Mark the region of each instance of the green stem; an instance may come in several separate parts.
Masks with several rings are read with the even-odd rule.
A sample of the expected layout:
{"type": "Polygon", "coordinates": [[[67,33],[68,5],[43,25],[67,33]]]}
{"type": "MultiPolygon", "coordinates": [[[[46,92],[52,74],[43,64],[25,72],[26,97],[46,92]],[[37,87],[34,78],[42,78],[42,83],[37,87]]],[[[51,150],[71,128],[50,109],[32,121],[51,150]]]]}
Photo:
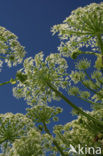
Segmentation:
{"type": "Polygon", "coordinates": [[[68,31],[67,29],[67,33],[71,34],[82,35],[90,35],[94,33],[85,32],[81,32],[77,31],[79,32],[75,31],[68,31]]]}
{"type": "Polygon", "coordinates": [[[54,87],[56,86],[52,86],[54,85],[47,82],[47,84],[51,89],[52,90],[58,95],[68,104],[73,108],[79,113],[84,116],[89,120],[91,120],[96,124],[99,126],[103,126],[103,123],[101,121],[97,120],[93,117],[89,115],[83,111],[78,107],[74,104],[66,97],[60,92],[54,87]]]}
{"type": "Polygon", "coordinates": [[[1,83],[0,82],[0,86],[7,84],[9,84],[11,82],[9,81],[1,83]]]}
{"type": "Polygon", "coordinates": [[[80,51],[81,54],[88,54],[98,56],[99,54],[94,52],[84,51],[80,51]]]}
{"type": "MultiPolygon", "coordinates": [[[[59,145],[58,144],[56,140],[55,141],[53,137],[53,143],[56,147],[62,156],[66,156],[59,145]]],[[[52,137],[52,135],[46,125],[44,121],[43,123],[44,129],[46,133],[52,137]]]]}
{"type": "Polygon", "coordinates": [[[82,98],[79,96],[75,96],[78,98],[86,102],[94,105],[98,104],[99,105],[101,103],[97,103],[90,101],[92,100],[82,98]]]}

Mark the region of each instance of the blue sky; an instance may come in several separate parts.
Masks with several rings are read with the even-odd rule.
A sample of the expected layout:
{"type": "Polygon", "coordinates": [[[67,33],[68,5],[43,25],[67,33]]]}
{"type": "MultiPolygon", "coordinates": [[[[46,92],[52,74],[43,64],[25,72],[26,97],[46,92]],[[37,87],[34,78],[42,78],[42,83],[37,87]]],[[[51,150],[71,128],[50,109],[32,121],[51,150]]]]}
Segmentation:
{"type": "MultiPolygon", "coordinates": [[[[59,40],[57,36],[52,36],[50,30],[53,25],[61,23],[70,13],[73,10],[81,6],[84,6],[93,2],[97,2],[98,3],[103,1],[101,0],[3,0],[1,1],[0,2],[0,25],[5,27],[12,32],[16,34],[19,38],[20,43],[24,46],[25,46],[25,50],[27,51],[27,56],[33,56],[38,53],[38,52],[43,51],[46,56],[52,52],[57,52],[57,47],[59,44],[59,40]]],[[[8,84],[8,85],[0,87],[0,113],[12,112],[15,113],[19,112],[21,113],[25,113],[25,108],[27,107],[26,102],[23,101],[23,99],[17,100],[19,99],[14,98],[12,94],[12,86],[8,84]]],[[[0,80],[1,82],[8,81],[11,77],[15,77],[16,70],[20,68],[20,66],[14,68],[14,67],[10,69],[5,66],[0,74],[0,80]]],[[[62,123],[66,123],[66,122],[71,120],[72,118],[70,114],[71,107],[70,107],[63,101],[55,105],[60,105],[64,107],[64,112],[62,116],[60,118],[60,122],[62,123]]],[[[82,104],[80,102],[75,100],[74,102],[78,104],[82,104]]],[[[86,106],[88,109],[89,107],[86,106]]]]}

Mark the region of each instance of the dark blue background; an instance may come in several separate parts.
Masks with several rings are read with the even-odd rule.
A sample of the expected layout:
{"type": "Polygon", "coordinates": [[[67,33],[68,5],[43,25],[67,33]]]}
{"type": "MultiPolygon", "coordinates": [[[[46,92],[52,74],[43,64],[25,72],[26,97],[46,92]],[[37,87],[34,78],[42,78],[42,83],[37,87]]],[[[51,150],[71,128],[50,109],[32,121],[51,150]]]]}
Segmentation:
{"type": "MultiPolygon", "coordinates": [[[[103,1],[101,0],[4,0],[0,1],[0,25],[5,27],[12,32],[16,34],[19,38],[20,43],[24,46],[27,52],[27,56],[33,56],[40,51],[43,50],[46,56],[52,52],[57,52],[57,47],[59,44],[59,40],[57,36],[52,36],[50,30],[53,25],[61,23],[70,13],[73,10],[81,6],[84,6],[93,2],[97,2],[98,3],[103,1]]],[[[12,86],[8,84],[8,85],[0,87],[0,113],[12,112],[15,113],[19,112],[21,113],[25,113],[25,109],[27,106],[26,102],[23,101],[23,99],[19,99],[19,100],[13,97],[12,92],[12,86]]],[[[15,76],[16,70],[20,68],[20,66],[14,68],[14,67],[10,69],[5,66],[4,66],[3,70],[0,74],[0,80],[1,82],[8,81],[11,77],[15,78],[15,76]]],[[[64,110],[63,114],[60,117],[60,123],[63,124],[67,122],[74,118],[70,115],[71,107],[66,104],[62,101],[63,102],[58,102],[57,106],[63,106],[64,110]]],[[[81,105],[82,104],[79,100],[75,99],[71,98],[77,105],[81,105]]],[[[84,108],[89,110],[90,106],[84,104],[84,108]]],[[[55,105],[55,101],[51,104],[55,105]]]]}

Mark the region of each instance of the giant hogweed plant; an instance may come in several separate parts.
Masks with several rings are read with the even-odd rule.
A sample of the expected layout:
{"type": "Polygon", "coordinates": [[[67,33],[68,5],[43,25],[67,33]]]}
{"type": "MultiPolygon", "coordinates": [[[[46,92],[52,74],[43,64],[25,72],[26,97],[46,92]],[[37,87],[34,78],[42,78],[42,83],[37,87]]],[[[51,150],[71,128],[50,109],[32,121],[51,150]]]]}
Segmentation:
{"type": "MultiPolygon", "coordinates": [[[[46,57],[44,56],[43,52],[38,53],[33,57],[26,58],[23,62],[23,67],[19,70],[18,70],[14,79],[11,78],[9,81],[1,83],[0,85],[4,85],[8,83],[15,84],[13,88],[13,95],[18,98],[22,97],[29,106],[25,115],[21,114],[11,114],[13,113],[0,114],[0,140],[1,156],[41,156],[50,155],[54,156],[58,155],[65,156],[70,155],[69,148],[71,143],[76,149],[78,145],[86,146],[84,145],[95,147],[100,146],[103,150],[103,3],[98,4],[94,3],[89,5],[82,8],[81,7],[71,12],[71,15],[64,20],[62,24],[55,25],[52,29],[53,34],[58,33],[61,42],[58,48],[59,53],[53,53],[46,57]],[[48,124],[54,121],[56,122],[58,118],[57,114],[62,113],[62,109],[59,107],[55,107],[52,101],[53,106],[49,105],[51,101],[56,100],[63,100],[72,107],[73,113],[77,115],[77,119],[70,122],[64,125],[55,125],[52,133],[48,128],[48,124]],[[78,107],[78,104],[71,101],[70,96],[74,96],[75,98],[80,99],[84,104],[84,101],[92,107],[92,111],[87,111],[82,108],[78,107]],[[68,73],[70,57],[75,60],[75,67],[68,73]],[[89,55],[94,56],[96,61],[90,60],[89,55]],[[67,96],[69,97],[65,96],[65,92],[67,96]]],[[[2,67],[3,62],[7,63],[9,67],[16,65],[22,62],[25,52],[24,47],[20,45],[15,35],[4,28],[0,26],[0,67],[2,67]]]]}

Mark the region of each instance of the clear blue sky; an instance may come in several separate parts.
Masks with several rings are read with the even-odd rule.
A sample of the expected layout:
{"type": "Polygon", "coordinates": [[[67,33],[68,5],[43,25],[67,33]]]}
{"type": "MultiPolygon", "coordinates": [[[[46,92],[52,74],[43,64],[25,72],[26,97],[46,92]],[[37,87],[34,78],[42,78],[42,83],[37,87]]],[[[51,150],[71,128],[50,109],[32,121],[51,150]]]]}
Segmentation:
{"type": "MultiPolygon", "coordinates": [[[[52,52],[57,52],[57,47],[59,44],[59,40],[55,35],[55,37],[51,35],[50,29],[53,25],[61,23],[65,18],[65,17],[69,16],[70,12],[75,9],[81,6],[84,6],[93,2],[97,2],[98,3],[103,1],[101,0],[1,0],[0,3],[0,25],[5,27],[9,30],[17,35],[21,44],[26,47],[27,55],[28,56],[33,56],[40,51],[43,50],[46,56],[52,52]]],[[[25,109],[27,106],[23,99],[19,100],[15,99],[12,94],[12,87],[9,85],[4,86],[0,87],[0,113],[12,112],[14,113],[18,112],[25,113],[25,109]]],[[[3,70],[0,74],[0,80],[1,82],[8,81],[11,77],[15,77],[16,70],[20,68],[20,66],[10,69],[5,66],[3,70]]],[[[71,109],[68,105],[63,103],[65,102],[61,102],[60,105],[64,104],[64,112],[60,119],[61,124],[62,123],[66,123],[66,121],[70,121],[71,120],[71,116],[69,113],[71,109]]],[[[75,101],[78,105],[79,101],[75,101]]]]}

